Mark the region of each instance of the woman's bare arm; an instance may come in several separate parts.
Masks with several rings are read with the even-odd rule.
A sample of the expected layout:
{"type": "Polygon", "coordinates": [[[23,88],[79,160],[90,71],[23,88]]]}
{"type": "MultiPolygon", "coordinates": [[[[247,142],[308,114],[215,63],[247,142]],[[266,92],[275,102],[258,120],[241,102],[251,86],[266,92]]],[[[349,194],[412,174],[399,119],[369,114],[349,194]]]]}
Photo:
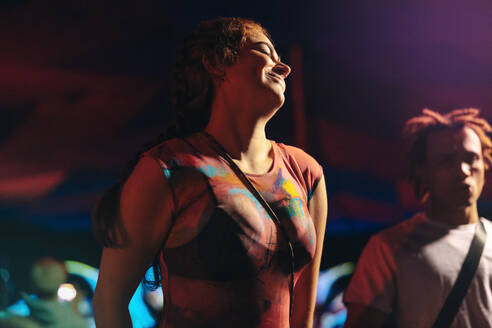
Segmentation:
{"type": "Polygon", "coordinates": [[[121,248],[104,248],[102,256],[98,281],[93,301],[96,326],[105,328],[118,327],[131,327],[131,322],[128,310],[129,301],[152,261],[159,251],[171,225],[173,206],[173,201],[170,188],[157,162],[149,157],[142,157],[122,189],[120,204],[121,219],[128,242],[121,248]]]}
{"type": "Polygon", "coordinates": [[[315,254],[313,260],[304,270],[296,285],[294,293],[294,306],[291,327],[296,328],[310,328],[313,324],[313,318],[315,306],[316,290],[322,252],[326,222],[328,205],[324,177],[322,177],[318,184],[309,204],[309,211],[315,227],[317,240],[315,254]]]}

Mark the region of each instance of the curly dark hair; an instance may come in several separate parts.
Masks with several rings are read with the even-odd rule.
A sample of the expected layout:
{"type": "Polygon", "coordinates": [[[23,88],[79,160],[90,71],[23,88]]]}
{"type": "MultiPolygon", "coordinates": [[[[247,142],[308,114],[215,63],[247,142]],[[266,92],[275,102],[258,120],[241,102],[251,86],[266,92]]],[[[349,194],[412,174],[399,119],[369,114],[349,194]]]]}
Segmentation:
{"type": "Polygon", "coordinates": [[[202,22],[181,45],[178,49],[174,68],[171,76],[172,82],[172,103],[177,119],[178,130],[193,132],[202,130],[208,122],[210,115],[210,109],[214,95],[214,88],[213,79],[223,77],[210,74],[202,64],[205,59],[212,66],[229,66],[235,63],[239,53],[246,41],[249,32],[261,32],[273,42],[268,32],[258,23],[248,19],[240,18],[218,18],[218,19],[202,22]]]}
{"type": "Polygon", "coordinates": [[[484,118],[479,117],[480,110],[475,108],[455,109],[446,114],[442,114],[426,108],[422,110],[422,115],[411,118],[405,124],[403,131],[406,138],[409,143],[409,149],[407,153],[408,165],[406,174],[413,187],[414,192],[418,199],[422,200],[425,195],[422,189],[420,178],[417,173],[417,169],[427,161],[427,140],[429,135],[434,132],[447,129],[454,129],[468,127],[472,129],[480,139],[485,169],[488,170],[492,163],[492,142],[488,134],[492,132],[492,128],[484,118]]]}

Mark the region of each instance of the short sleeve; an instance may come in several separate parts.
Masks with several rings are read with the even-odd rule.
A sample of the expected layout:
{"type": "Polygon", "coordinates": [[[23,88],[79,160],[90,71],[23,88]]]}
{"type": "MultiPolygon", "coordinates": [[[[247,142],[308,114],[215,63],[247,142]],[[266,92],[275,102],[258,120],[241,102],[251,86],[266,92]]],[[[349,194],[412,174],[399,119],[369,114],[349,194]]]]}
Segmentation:
{"type": "Polygon", "coordinates": [[[306,191],[307,200],[309,201],[323,175],[323,168],[314,158],[299,148],[279,143],[277,144],[286,158],[290,165],[290,166],[294,171],[294,175],[299,178],[306,191]]]}
{"type": "Polygon", "coordinates": [[[396,294],[395,287],[395,261],[391,249],[385,241],[378,235],[371,237],[360,257],[353,275],[344,295],[344,303],[359,303],[386,313],[392,312],[396,294]]]}
{"type": "Polygon", "coordinates": [[[178,207],[176,193],[174,183],[174,177],[172,173],[176,161],[173,157],[169,158],[168,154],[172,154],[173,149],[167,145],[171,142],[167,141],[160,144],[141,154],[141,157],[147,157],[151,158],[156,161],[160,168],[170,188],[173,200],[175,210],[178,207]]]}

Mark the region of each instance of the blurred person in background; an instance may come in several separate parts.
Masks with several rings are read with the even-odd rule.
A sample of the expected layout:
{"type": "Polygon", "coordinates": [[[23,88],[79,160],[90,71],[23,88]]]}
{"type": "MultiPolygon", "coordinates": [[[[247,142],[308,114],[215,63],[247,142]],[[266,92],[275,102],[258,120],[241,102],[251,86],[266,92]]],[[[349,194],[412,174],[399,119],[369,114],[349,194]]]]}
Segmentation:
{"type": "Polygon", "coordinates": [[[280,60],[268,32],[256,22],[240,18],[220,18],[201,23],[179,48],[172,77],[172,100],[178,123],[171,132],[161,137],[132,164],[119,182],[105,193],[95,211],[94,220],[95,231],[104,245],[99,278],[94,297],[95,324],[106,328],[131,326],[128,303],[149,265],[154,262],[157,280],[162,280],[164,304],[159,327],[267,327],[272,328],[311,327],[315,303],[315,295],[323,242],[327,204],[322,168],[313,158],[300,149],[267,139],[264,127],[284,103],[285,80],[291,69],[280,60]],[[264,204],[259,195],[269,204],[278,218],[278,222],[264,204]],[[247,183],[248,178],[258,191],[258,196],[247,183]]]}
{"type": "Polygon", "coordinates": [[[63,263],[51,258],[42,258],[35,263],[32,268],[30,274],[31,285],[35,296],[30,296],[25,293],[21,293],[31,313],[28,317],[15,316],[0,320],[0,327],[13,328],[87,328],[86,320],[75,310],[70,302],[59,301],[58,292],[60,285],[66,282],[68,274],[65,266],[63,263]]]}
{"type": "MultiPolygon", "coordinates": [[[[425,108],[421,115],[406,122],[405,132],[410,144],[408,155],[408,176],[417,197],[424,202],[426,210],[391,228],[382,231],[371,238],[361,254],[354,274],[344,296],[349,311],[345,327],[434,327],[472,328],[481,327],[492,327],[492,251],[492,222],[478,215],[477,204],[485,182],[485,172],[492,163],[492,142],[488,135],[492,130],[486,120],[480,117],[477,109],[455,109],[447,114],[441,114],[425,108]],[[470,278],[470,285],[461,283],[461,269],[473,241],[482,239],[478,254],[478,269],[470,278]],[[453,287],[458,279],[464,298],[457,297],[453,287]]],[[[468,264],[463,272],[473,271],[468,264]]]]}

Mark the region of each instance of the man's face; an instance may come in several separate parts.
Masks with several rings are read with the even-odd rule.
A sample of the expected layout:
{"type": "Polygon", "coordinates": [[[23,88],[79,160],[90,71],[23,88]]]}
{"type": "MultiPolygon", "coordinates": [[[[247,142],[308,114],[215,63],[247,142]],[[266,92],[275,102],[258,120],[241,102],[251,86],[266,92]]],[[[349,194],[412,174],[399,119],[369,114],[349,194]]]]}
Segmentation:
{"type": "Polygon", "coordinates": [[[429,192],[430,200],[433,207],[440,208],[444,210],[459,210],[475,205],[481,193],[484,183],[484,166],[481,143],[477,134],[469,127],[437,131],[430,134],[427,140],[427,161],[424,165],[424,183],[429,192]]]}

